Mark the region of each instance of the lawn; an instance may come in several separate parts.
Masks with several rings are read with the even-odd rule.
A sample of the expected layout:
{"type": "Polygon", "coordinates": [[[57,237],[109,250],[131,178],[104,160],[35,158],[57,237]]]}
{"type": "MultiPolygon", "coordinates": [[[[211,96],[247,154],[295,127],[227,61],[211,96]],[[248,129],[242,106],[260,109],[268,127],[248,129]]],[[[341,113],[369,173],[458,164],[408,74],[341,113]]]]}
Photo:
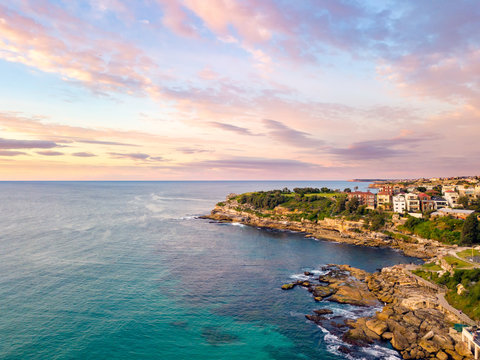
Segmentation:
{"type": "Polygon", "coordinates": [[[439,271],[443,269],[438,265],[432,262],[430,263],[426,263],[422,265],[422,268],[429,271],[439,271]]]}
{"type": "Polygon", "coordinates": [[[479,257],[480,255],[480,251],[475,249],[468,249],[457,253],[457,256],[469,260],[472,258],[472,253],[473,255],[473,257],[479,257]]]}
{"type": "Polygon", "coordinates": [[[472,266],[471,264],[457,258],[453,256],[445,256],[443,259],[449,264],[456,268],[471,268],[472,266]]]}

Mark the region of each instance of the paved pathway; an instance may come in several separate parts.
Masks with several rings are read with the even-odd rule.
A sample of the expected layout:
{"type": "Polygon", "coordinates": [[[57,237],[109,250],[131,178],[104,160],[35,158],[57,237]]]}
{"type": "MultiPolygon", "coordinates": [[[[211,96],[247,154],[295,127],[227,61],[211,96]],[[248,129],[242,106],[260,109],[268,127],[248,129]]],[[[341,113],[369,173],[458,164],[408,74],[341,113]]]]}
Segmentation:
{"type": "Polygon", "coordinates": [[[465,314],[456,309],[448,303],[445,297],[446,292],[445,289],[436,284],[430,282],[412,273],[411,271],[416,269],[419,266],[410,264],[405,266],[404,269],[407,274],[413,277],[420,283],[426,286],[437,290],[437,298],[440,305],[445,309],[450,312],[454,314],[465,323],[469,325],[478,325],[475,321],[471,319],[465,314]]]}

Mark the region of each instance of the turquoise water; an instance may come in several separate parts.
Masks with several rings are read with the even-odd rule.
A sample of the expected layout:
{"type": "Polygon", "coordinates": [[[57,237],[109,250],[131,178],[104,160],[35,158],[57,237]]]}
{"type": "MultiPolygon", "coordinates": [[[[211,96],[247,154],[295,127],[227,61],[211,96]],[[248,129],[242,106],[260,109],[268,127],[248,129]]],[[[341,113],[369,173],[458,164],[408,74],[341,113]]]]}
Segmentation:
{"type": "MultiPolygon", "coordinates": [[[[305,270],[318,269],[326,263],[346,263],[371,271],[380,267],[413,260],[391,250],[358,247],[304,238],[301,234],[267,231],[249,227],[214,223],[194,217],[206,213],[228,193],[298,186],[327,186],[337,188],[353,187],[356,183],[336,182],[92,182],[15,183],[3,182],[0,188],[0,359],[343,359],[337,350],[339,342],[335,337],[305,320],[304,315],[319,307],[328,306],[337,312],[359,316],[361,309],[329,303],[315,304],[309,294],[300,288],[287,292],[281,291],[280,286],[305,270]]],[[[388,349],[372,348],[354,357],[373,359],[397,358],[388,349]]],[[[359,183],[361,190],[367,185],[359,183]]]]}

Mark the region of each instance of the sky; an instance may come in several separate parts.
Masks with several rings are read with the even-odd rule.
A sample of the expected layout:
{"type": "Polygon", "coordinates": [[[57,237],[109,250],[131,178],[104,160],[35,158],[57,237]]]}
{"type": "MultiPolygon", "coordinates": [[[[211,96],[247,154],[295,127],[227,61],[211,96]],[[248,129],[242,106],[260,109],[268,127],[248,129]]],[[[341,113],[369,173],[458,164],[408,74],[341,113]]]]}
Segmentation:
{"type": "Polygon", "coordinates": [[[0,0],[0,180],[327,180],[359,178],[411,178],[480,174],[480,1],[423,0],[382,1],[298,0],[0,0]]]}

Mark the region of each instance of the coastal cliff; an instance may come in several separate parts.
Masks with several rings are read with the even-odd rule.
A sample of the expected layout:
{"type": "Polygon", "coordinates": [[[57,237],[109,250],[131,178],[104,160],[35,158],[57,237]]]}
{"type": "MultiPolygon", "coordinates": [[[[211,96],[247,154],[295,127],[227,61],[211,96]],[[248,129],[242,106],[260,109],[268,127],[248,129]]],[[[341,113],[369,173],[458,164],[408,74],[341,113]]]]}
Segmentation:
{"type": "Polygon", "coordinates": [[[409,241],[393,238],[380,232],[365,230],[363,221],[351,221],[336,217],[313,221],[303,218],[292,220],[296,212],[283,208],[279,206],[272,210],[258,210],[246,204],[239,204],[233,195],[229,195],[226,201],[218,204],[206,218],[218,221],[236,222],[252,226],[283,230],[287,230],[303,232],[312,237],[357,245],[376,247],[388,247],[400,250],[406,255],[426,259],[436,256],[445,246],[435,241],[416,238],[409,241]]]}

